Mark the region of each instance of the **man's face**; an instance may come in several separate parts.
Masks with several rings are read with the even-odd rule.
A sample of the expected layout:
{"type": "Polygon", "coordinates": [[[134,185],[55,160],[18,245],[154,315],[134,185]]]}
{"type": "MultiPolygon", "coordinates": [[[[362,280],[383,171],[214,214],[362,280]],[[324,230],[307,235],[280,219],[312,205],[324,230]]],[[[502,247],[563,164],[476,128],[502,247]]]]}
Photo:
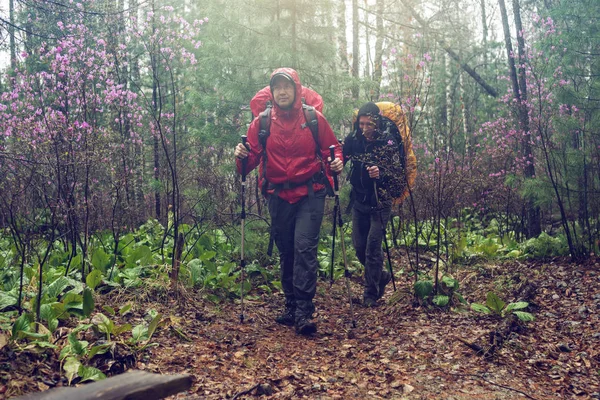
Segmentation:
{"type": "Polygon", "coordinates": [[[362,131],[363,135],[367,141],[371,141],[375,139],[375,126],[376,126],[371,117],[366,115],[364,115],[359,117],[359,127],[362,131]]]}
{"type": "Polygon", "coordinates": [[[291,108],[295,100],[295,88],[294,84],[287,79],[283,77],[276,79],[272,87],[272,91],[275,103],[282,109],[287,109],[291,108]]]}

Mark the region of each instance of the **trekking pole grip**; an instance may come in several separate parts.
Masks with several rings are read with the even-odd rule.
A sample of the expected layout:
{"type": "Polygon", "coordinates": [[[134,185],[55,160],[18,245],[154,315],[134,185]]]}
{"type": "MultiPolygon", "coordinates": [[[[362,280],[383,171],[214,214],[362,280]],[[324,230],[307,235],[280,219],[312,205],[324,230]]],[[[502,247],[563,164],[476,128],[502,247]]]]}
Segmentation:
{"type": "MultiPolygon", "coordinates": [[[[337,196],[338,190],[339,192],[338,178],[338,174],[335,172],[333,172],[334,187],[334,191],[337,196]]],[[[336,159],[335,156],[335,147],[336,146],[333,145],[329,146],[331,162],[332,162],[336,159]]]]}

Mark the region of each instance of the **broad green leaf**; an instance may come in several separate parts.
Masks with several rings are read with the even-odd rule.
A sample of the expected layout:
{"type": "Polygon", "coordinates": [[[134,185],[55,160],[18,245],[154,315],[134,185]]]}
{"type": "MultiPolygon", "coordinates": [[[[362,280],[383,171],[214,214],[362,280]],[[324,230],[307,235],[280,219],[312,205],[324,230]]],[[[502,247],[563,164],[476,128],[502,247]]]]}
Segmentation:
{"type": "Polygon", "coordinates": [[[83,293],[83,302],[82,304],[83,312],[86,317],[90,315],[94,309],[95,304],[93,296],[92,291],[90,288],[86,288],[83,293]]]}
{"type": "Polygon", "coordinates": [[[72,270],[79,270],[82,262],[82,254],[77,254],[77,255],[73,257],[71,261],[70,268],[72,270]]]}
{"type": "Polygon", "coordinates": [[[116,336],[121,334],[121,333],[129,331],[132,327],[131,324],[127,323],[120,326],[115,326],[112,333],[116,336]]]}
{"type": "Polygon", "coordinates": [[[84,288],[84,284],[79,280],[74,279],[69,277],[68,280],[69,286],[73,286],[72,287],[68,292],[69,293],[79,294],[83,292],[84,288]]]}
{"type": "Polygon", "coordinates": [[[148,327],[148,333],[147,331],[148,340],[150,340],[154,333],[162,317],[162,314],[157,314],[150,323],[148,327]]]}
{"type": "Polygon", "coordinates": [[[85,317],[84,311],[83,310],[83,306],[82,302],[78,302],[80,303],[70,303],[63,308],[67,312],[80,317],[85,317]]]}
{"type": "Polygon", "coordinates": [[[88,359],[92,359],[95,355],[104,354],[109,351],[112,345],[112,344],[108,343],[108,344],[97,345],[90,348],[88,355],[88,359]]]}
{"type": "Polygon", "coordinates": [[[133,304],[129,303],[123,306],[119,309],[119,314],[122,316],[128,313],[131,309],[133,304]]]}
{"type": "Polygon", "coordinates": [[[61,350],[59,356],[59,360],[61,361],[65,359],[68,356],[72,354],[72,350],[70,345],[65,345],[61,350]]]}
{"type": "Polygon", "coordinates": [[[89,343],[86,341],[79,341],[77,338],[75,333],[71,332],[68,336],[69,346],[70,344],[71,350],[72,352],[77,355],[83,355],[85,352],[89,343]]]}
{"type": "Polygon", "coordinates": [[[427,280],[420,280],[416,282],[415,282],[414,286],[415,292],[417,296],[423,299],[430,295],[432,293],[433,289],[433,284],[431,281],[427,280]]]}
{"type": "Polygon", "coordinates": [[[109,265],[110,265],[111,258],[102,248],[98,248],[94,250],[92,255],[91,262],[95,270],[98,270],[104,273],[106,272],[109,265]]]}
{"type": "Polygon", "coordinates": [[[107,317],[103,314],[99,313],[93,317],[91,322],[95,325],[97,326],[99,331],[107,334],[107,338],[108,337],[113,333],[114,327],[114,323],[107,317]]]}
{"type": "Polygon", "coordinates": [[[67,306],[71,304],[78,304],[82,302],[83,298],[80,294],[69,292],[62,298],[62,302],[64,306],[67,306]]]}
{"type": "Polygon", "coordinates": [[[497,314],[500,315],[505,306],[505,303],[493,292],[488,292],[486,301],[486,305],[493,311],[497,314]]]}
{"type": "Polygon", "coordinates": [[[457,289],[459,285],[458,280],[457,280],[449,276],[444,276],[442,277],[442,281],[448,288],[457,289]]]}
{"type": "Polygon", "coordinates": [[[32,339],[36,340],[47,341],[51,338],[49,333],[43,333],[28,331],[22,331],[19,333],[21,337],[26,338],[32,339]]]}
{"type": "Polygon", "coordinates": [[[88,330],[89,328],[93,326],[93,324],[79,324],[81,325],[77,325],[72,331],[73,333],[77,333],[88,330]]]}
{"type": "Polygon", "coordinates": [[[449,296],[443,295],[435,295],[432,301],[436,305],[442,307],[446,306],[449,302],[450,299],[449,296]]]}
{"type": "Polygon", "coordinates": [[[481,312],[486,314],[490,314],[491,312],[491,311],[487,306],[477,303],[471,303],[471,309],[475,310],[473,311],[481,312]]]}
{"type": "Polygon", "coordinates": [[[32,342],[32,344],[40,348],[45,349],[45,348],[58,349],[58,346],[51,343],[47,341],[38,341],[40,340],[32,342]]]}
{"type": "Polygon", "coordinates": [[[132,330],[132,338],[134,342],[135,343],[140,342],[139,341],[147,339],[147,334],[148,330],[146,326],[142,325],[136,325],[132,330]]]}
{"type": "Polygon", "coordinates": [[[46,303],[41,305],[40,310],[40,318],[45,321],[49,321],[48,320],[56,317],[55,310],[54,312],[53,306],[55,303],[50,304],[46,303]]]}
{"type": "Polygon", "coordinates": [[[507,259],[508,258],[517,258],[521,256],[521,251],[519,250],[513,250],[506,254],[507,259]]]}
{"type": "Polygon", "coordinates": [[[105,311],[112,316],[114,316],[116,314],[115,309],[109,306],[106,305],[102,307],[104,311],[105,311]]]}
{"type": "Polygon", "coordinates": [[[15,306],[17,304],[18,300],[16,297],[9,293],[1,292],[0,293],[0,312],[5,309],[11,306],[15,306]]]}
{"type": "Polygon", "coordinates": [[[520,311],[515,311],[513,312],[521,321],[528,322],[534,321],[535,318],[534,317],[531,313],[520,311]]]}
{"type": "Polygon", "coordinates": [[[67,277],[61,276],[53,282],[48,285],[43,291],[43,295],[46,295],[50,300],[54,300],[58,298],[58,297],[69,284],[69,280],[67,277]]]}
{"type": "Polygon", "coordinates": [[[81,362],[75,357],[68,357],[66,360],[64,366],[63,364],[63,369],[68,380],[68,384],[70,385],[72,381],[77,374],[81,365],[81,362]]]}
{"type": "Polygon", "coordinates": [[[106,379],[106,375],[96,368],[87,366],[81,365],[78,370],[78,374],[81,378],[81,382],[90,381],[96,381],[106,379]]]}
{"type": "Polygon", "coordinates": [[[522,302],[524,301],[520,302],[510,303],[506,306],[505,313],[509,313],[511,311],[515,310],[519,310],[527,308],[529,304],[526,302],[522,302]]]}
{"type": "Polygon", "coordinates": [[[49,331],[53,333],[57,329],[59,321],[58,322],[58,318],[54,317],[47,321],[49,331]]]}
{"type": "Polygon", "coordinates": [[[127,264],[135,264],[138,260],[143,264],[150,261],[152,257],[152,253],[150,248],[145,245],[141,245],[134,250],[127,258],[127,264]]]}
{"type": "Polygon", "coordinates": [[[62,308],[64,312],[71,313],[80,316],[84,316],[83,311],[83,296],[79,294],[71,293],[67,293],[64,297],[62,302],[63,306],[62,308]]]}
{"type": "Polygon", "coordinates": [[[96,290],[95,289],[102,281],[102,273],[99,269],[94,269],[91,273],[87,275],[86,279],[86,283],[88,287],[92,290],[96,290]]]}
{"type": "Polygon", "coordinates": [[[18,318],[13,325],[11,339],[16,340],[22,336],[22,332],[26,332],[30,331],[30,324],[33,319],[32,315],[28,313],[24,313],[18,318]]]}
{"type": "Polygon", "coordinates": [[[208,261],[212,259],[216,256],[217,253],[214,251],[206,251],[199,256],[201,257],[199,257],[201,261],[208,261]]]}

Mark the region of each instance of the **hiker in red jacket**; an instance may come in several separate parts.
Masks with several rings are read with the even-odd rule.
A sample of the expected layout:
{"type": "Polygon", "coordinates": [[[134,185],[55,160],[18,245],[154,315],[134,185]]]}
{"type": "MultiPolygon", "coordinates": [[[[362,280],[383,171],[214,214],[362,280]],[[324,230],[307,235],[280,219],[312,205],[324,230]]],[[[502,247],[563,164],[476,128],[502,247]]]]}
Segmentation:
{"type": "Polygon", "coordinates": [[[273,107],[268,115],[267,129],[261,129],[261,116],[254,119],[247,132],[247,147],[240,143],[236,147],[234,153],[237,160],[238,171],[241,171],[241,160],[247,157],[247,172],[259,166],[259,179],[268,203],[274,239],[280,254],[282,288],[285,295],[285,312],[276,318],[276,322],[290,326],[294,325],[297,333],[307,335],[316,332],[316,325],[312,320],[314,309],[313,300],[316,290],[318,264],[317,250],[327,188],[331,188],[331,172],[340,173],[343,167],[341,148],[329,124],[322,114],[315,110],[318,129],[315,136],[307,125],[307,114],[303,111],[301,82],[296,71],[289,68],[279,68],[272,73],[270,83],[271,100],[273,107]],[[335,145],[336,160],[328,163],[330,145],[335,145]]]}

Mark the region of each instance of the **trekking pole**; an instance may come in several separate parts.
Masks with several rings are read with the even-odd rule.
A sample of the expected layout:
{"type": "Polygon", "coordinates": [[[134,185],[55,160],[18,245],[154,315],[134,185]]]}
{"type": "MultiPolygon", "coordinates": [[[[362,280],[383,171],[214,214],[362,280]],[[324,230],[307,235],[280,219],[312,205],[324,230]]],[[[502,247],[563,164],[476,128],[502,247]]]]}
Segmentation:
{"type": "MultiPolygon", "coordinates": [[[[336,218],[339,225],[340,231],[340,238],[344,267],[345,284],[349,303],[351,320],[353,328],[356,328],[356,322],[354,317],[352,295],[350,284],[350,274],[347,267],[347,262],[342,217],[339,202],[339,186],[337,173],[333,172],[335,204],[334,202],[334,231],[335,233],[336,218]]],[[[332,162],[335,160],[334,145],[329,147],[330,151],[330,157],[332,162]]]]}
{"type": "MultiPolygon", "coordinates": [[[[246,216],[245,205],[245,196],[247,165],[247,157],[241,160],[241,173],[242,177],[241,186],[241,259],[240,263],[241,267],[241,282],[240,286],[241,294],[241,304],[240,323],[244,323],[244,290],[245,268],[244,246],[245,242],[245,220],[246,216]]],[[[247,148],[247,136],[243,135],[241,136],[242,144],[247,148]]]]}
{"type": "MultiPolygon", "coordinates": [[[[339,200],[334,203],[333,219],[332,230],[332,248],[331,252],[330,275],[330,288],[334,282],[334,271],[335,249],[336,229],[337,213],[339,205],[339,200]]],[[[338,175],[334,174],[334,181],[337,181],[337,176],[338,175]]]]}
{"type": "Polygon", "coordinates": [[[377,188],[377,180],[373,180],[374,186],[375,197],[376,201],[381,224],[382,228],[383,240],[385,244],[385,248],[387,256],[388,264],[388,268],[390,273],[393,286],[394,292],[396,291],[396,287],[394,275],[392,267],[390,253],[388,244],[387,240],[386,229],[386,225],[383,224],[382,208],[379,200],[377,188]]]}

